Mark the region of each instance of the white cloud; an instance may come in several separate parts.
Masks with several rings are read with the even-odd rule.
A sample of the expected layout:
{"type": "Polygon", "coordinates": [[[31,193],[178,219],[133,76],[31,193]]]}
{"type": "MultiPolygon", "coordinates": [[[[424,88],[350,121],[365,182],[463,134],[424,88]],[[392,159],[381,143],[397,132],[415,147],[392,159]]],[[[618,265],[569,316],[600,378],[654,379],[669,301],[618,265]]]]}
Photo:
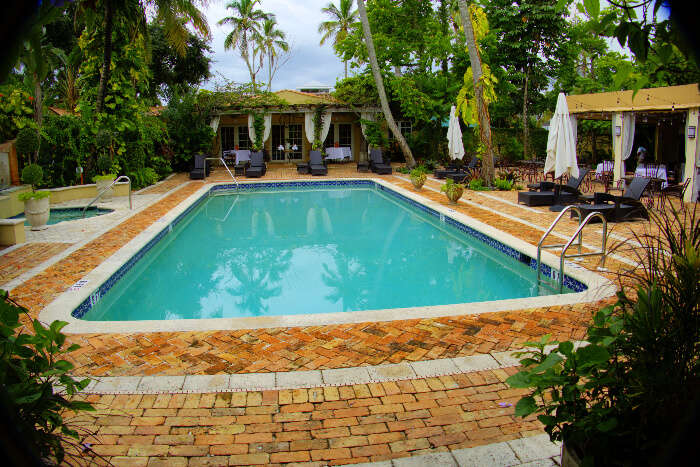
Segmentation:
{"type": "MultiPolygon", "coordinates": [[[[321,8],[327,5],[330,0],[308,0],[304,1],[282,0],[263,0],[259,8],[267,12],[275,14],[279,27],[287,36],[287,42],[294,45],[292,57],[286,65],[279,70],[273,82],[272,90],[285,89],[295,89],[304,85],[313,84],[334,85],[337,78],[342,77],[344,70],[342,61],[334,54],[330,44],[319,45],[321,36],[318,32],[318,24],[325,19],[321,12],[321,8]]],[[[238,82],[249,82],[248,68],[236,50],[224,50],[224,40],[231,30],[230,26],[218,26],[218,21],[222,18],[231,15],[231,11],[226,9],[224,0],[214,0],[205,11],[212,33],[211,47],[213,51],[211,71],[215,77],[203,86],[211,89],[218,75],[223,75],[226,79],[238,82]]],[[[266,74],[258,74],[258,80],[266,81],[266,74]]]]}

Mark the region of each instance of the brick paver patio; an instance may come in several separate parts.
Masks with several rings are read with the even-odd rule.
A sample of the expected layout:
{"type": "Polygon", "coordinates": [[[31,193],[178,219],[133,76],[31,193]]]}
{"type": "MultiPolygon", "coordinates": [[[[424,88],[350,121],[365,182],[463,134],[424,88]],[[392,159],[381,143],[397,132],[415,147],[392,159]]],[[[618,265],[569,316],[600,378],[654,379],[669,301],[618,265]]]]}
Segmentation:
{"type": "MultiPolygon", "coordinates": [[[[99,410],[96,414],[79,416],[85,428],[98,436],[87,440],[95,453],[106,457],[84,459],[128,465],[196,465],[301,464],[316,465],[368,462],[494,443],[543,432],[535,421],[514,419],[512,406],[522,394],[505,386],[505,378],[516,371],[513,367],[439,377],[349,386],[207,394],[87,395],[99,410]]],[[[550,333],[561,339],[581,339],[590,316],[600,303],[463,316],[390,322],[231,331],[70,335],[69,340],[83,346],[70,357],[76,365],[75,374],[90,376],[228,374],[344,368],[471,355],[521,348],[523,342],[550,333]]],[[[163,198],[12,290],[10,296],[36,313],[117,250],[203,185],[180,174],[144,192],[162,194],[163,198]]],[[[464,202],[450,207],[535,245],[556,214],[540,208],[530,209],[514,206],[514,193],[479,193],[467,191],[464,202]]],[[[353,165],[330,166],[329,177],[377,177],[356,172],[353,165]]],[[[292,167],[271,168],[264,179],[302,179],[292,167]]],[[[617,236],[630,237],[630,230],[640,232],[649,224],[639,221],[621,224],[614,229],[617,236]]],[[[622,249],[605,264],[613,273],[633,257],[622,249]]],[[[381,178],[406,189],[413,189],[405,177],[398,174],[381,178]]],[[[420,195],[446,205],[444,196],[424,187],[420,195]]],[[[565,220],[556,232],[570,235],[576,223],[565,220]]],[[[0,271],[12,269],[13,257],[0,256],[0,271]]],[[[218,169],[206,182],[227,181],[228,174],[218,169]]],[[[592,269],[597,265],[596,258],[580,263],[592,269]]],[[[595,245],[597,235],[588,234],[585,241],[595,245]]],[[[438,182],[430,180],[426,187],[439,188],[438,182]]]]}

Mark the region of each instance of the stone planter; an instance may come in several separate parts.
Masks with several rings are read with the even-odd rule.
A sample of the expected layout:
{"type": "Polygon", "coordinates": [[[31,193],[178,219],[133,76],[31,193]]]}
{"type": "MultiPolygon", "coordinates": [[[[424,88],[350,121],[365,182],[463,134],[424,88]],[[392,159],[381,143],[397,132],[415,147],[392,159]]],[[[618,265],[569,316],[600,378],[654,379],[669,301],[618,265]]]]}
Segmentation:
{"type": "Polygon", "coordinates": [[[445,192],[446,195],[450,203],[455,204],[456,204],[463,194],[464,188],[460,186],[456,186],[458,187],[453,187],[452,189],[445,192]]]}
{"type": "Polygon", "coordinates": [[[561,467],[579,467],[582,465],[582,461],[574,449],[571,448],[565,443],[562,444],[561,463],[561,467]]]}
{"type": "Polygon", "coordinates": [[[49,197],[38,199],[30,199],[25,202],[24,211],[25,217],[30,224],[33,231],[46,229],[50,213],[50,208],[49,197]]]}
{"type": "Polygon", "coordinates": [[[102,191],[106,189],[100,199],[103,200],[107,200],[111,199],[114,195],[114,187],[109,187],[114,181],[116,177],[111,179],[98,179],[96,182],[97,191],[96,196],[103,192],[102,191]]]}

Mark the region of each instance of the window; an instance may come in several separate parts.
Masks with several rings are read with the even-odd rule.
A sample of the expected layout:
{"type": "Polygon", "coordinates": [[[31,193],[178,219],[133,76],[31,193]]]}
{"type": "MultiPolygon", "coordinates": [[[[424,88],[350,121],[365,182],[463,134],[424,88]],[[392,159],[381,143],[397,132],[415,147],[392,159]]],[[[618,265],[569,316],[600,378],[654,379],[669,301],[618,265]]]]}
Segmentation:
{"type": "Polygon", "coordinates": [[[235,149],[235,127],[221,127],[221,147],[222,151],[233,150],[235,149]]]}
{"type": "Polygon", "coordinates": [[[331,124],[329,128],[329,131],[323,145],[324,148],[330,147],[334,147],[335,136],[334,135],[335,125],[331,124]]]}
{"type": "Polygon", "coordinates": [[[302,149],[303,145],[302,134],[302,125],[298,124],[292,124],[287,127],[288,132],[288,136],[287,140],[289,144],[290,150],[295,144],[297,147],[297,151],[289,152],[288,155],[288,159],[302,159],[302,149]]]}
{"type": "Polygon", "coordinates": [[[340,147],[351,147],[352,141],[352,137],[351,124],[338,124],[338,141],[340,147]]]}
{"type": "Polygon", "coordinates": [[[238,132],[238,143],[239,149],[244,150],[248,150],[252,149],[250,140],[249,135],[249,130],[247,126],[237,126],[238,132]]]}
{"type": "Polygon", "coordinates": [[[399,129],[402,135],[406,136],[412,133],[412,122],[410,121],[399,121],[398,123],[399,129]]]}

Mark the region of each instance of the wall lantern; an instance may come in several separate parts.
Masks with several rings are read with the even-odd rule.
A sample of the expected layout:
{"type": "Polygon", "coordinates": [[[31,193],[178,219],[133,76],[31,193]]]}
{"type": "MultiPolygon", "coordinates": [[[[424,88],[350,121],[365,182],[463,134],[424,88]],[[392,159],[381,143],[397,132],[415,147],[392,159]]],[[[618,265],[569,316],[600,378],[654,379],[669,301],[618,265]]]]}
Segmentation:
{"type": "Polygon", "coordinates": [[[621,134],[621,126],[615,126],[615,136],[620,136],[621,134]]]}
{"type": "Polygon", "coordinates": [[[688,138],[693,139],[696,137],[696,126],[690,126],[689,125],[687,135],[688,133],[688,138]]]}

